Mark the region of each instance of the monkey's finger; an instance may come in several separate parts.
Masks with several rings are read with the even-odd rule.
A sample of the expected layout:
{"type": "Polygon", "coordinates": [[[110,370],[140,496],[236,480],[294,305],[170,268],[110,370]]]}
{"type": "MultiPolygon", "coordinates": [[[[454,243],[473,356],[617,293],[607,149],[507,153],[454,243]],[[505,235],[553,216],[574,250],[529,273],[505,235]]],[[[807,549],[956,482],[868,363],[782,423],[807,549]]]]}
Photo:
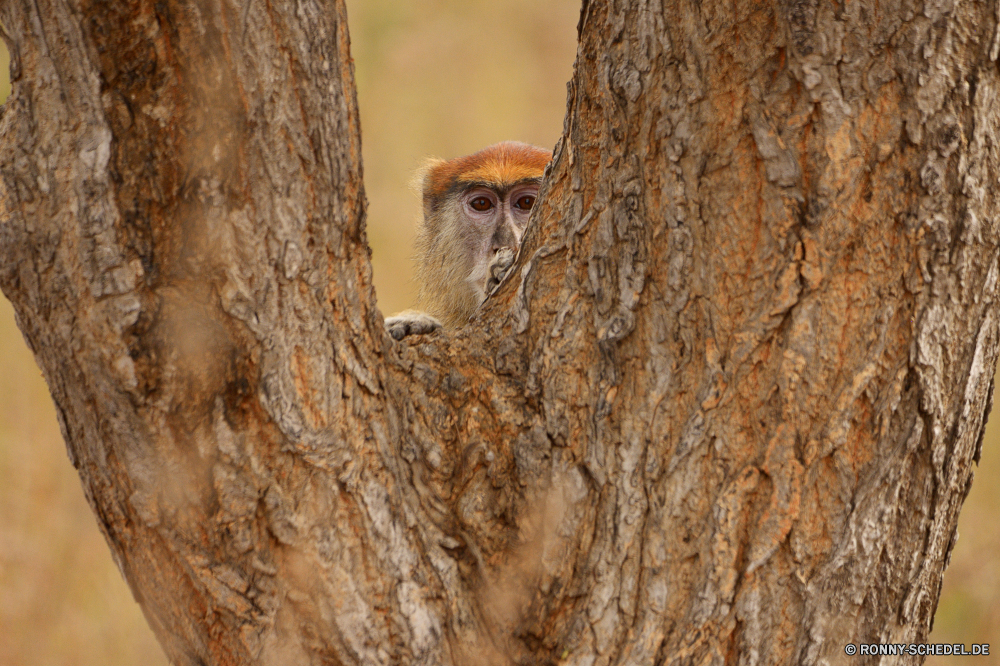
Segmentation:
{"type": "Polygon", "coordinates": [[[408,311],[399,315],[390,317],[385,320],[385,326],[388,333],[397,341],[411,335],[430,333],[443,326],[439,321],[427,313],[415,311],[408,311]]]}

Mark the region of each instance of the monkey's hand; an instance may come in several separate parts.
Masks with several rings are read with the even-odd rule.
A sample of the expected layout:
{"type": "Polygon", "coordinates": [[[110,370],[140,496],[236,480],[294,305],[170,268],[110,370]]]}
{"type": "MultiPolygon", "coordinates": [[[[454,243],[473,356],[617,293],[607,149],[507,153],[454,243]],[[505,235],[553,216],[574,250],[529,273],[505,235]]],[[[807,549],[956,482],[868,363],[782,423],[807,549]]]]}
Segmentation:
{"type": "Polygon", "coordinates": [[[516,252],[510,248],[501,248],[494,256],[488,267],[488,275],[485,287],[485,291],[487,295],[492,294],[506,275],[513,264],[516,252]]]}
{"type": "Polygon", "coordinates": [[[386,329],[395,340],[402,340],[405,336],[430,333],[442,327],[441,322],[425,312],[413,310],[405,310],[385,320],[386,329]]]}

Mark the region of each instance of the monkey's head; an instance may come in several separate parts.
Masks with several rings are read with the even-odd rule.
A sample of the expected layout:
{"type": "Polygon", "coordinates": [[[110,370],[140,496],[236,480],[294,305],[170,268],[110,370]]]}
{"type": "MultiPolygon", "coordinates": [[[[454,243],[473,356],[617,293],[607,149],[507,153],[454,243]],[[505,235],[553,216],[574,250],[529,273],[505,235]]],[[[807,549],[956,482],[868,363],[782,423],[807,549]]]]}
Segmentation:
{"type": "Polygon", "coordinates": [[[497,262],[509,262],[519,245],[537,196],[544,168],[551,158],[551,151],[516,142],[503,142],[486,148],[474,154],[445,161],[433,160],[427,163],[418,175],[421,180],[424,218],[417,237],[417,264],[416,269],[421,307],[448,326],[458,326],[465,322],[486,297],[486,283],[497,262]]]}

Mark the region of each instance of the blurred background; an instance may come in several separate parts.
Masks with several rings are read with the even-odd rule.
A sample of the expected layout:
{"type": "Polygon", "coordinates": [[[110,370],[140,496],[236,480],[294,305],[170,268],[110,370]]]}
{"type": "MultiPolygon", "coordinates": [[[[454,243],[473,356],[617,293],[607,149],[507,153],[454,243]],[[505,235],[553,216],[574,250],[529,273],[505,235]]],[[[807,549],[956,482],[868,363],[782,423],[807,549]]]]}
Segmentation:
{"type": "MultiPolygon", "coordinates": [[[[410,252],[421,204],[408,185],[413,172],[428,156],[451,157],[467,154],[500,140],[517,139],[551,149],[562,131],[567,81],[571,78],[580,0],[418,0],[347,0],[358,88],[368,209],[368,229],[379,306],[388,314],[414,305],[410,252]]],[[[167,663],[111,558],[65,451],[47,389],[17,328],[10,304],[0,295],[0,666],[159,666],[167,663]]],[[[931,640],[937,642],[991,643],[1000,654],[1000,454],[996,424],[991,422],[976,479],[961,516],[959,539],[947,574],[931,640]]],[[[9,93],[7,54],[0,41],[0,103],[9,93]]],[[[936,657],[926,664],[947,664],[956,658],[936,657]]]]}

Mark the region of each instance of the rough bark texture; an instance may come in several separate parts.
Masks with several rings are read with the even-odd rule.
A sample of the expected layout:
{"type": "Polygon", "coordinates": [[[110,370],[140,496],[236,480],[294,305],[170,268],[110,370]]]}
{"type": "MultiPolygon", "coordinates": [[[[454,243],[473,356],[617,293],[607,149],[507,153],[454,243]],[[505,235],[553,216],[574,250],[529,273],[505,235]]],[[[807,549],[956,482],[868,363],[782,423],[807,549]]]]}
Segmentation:
{"type": "Polygon", "coordinates": [[[14,91],[0,118],[0,283],[52,390],[69,451],[112,552],[174,664],[363,664],[386,663],[747,664],[867,662],[844,654],[846,642],[921,642],[928,632],[990,403],[999,340],[996,309],[1000,141],[997,3],[930,2],[584,2],[566,126],[513,274],[467,328],[394,343],[384,332],[372,289],[365,236],[358,125],[344,8],[339,2],[118,2],[4,0],[0,15],[12,51],[14,91]]]}

